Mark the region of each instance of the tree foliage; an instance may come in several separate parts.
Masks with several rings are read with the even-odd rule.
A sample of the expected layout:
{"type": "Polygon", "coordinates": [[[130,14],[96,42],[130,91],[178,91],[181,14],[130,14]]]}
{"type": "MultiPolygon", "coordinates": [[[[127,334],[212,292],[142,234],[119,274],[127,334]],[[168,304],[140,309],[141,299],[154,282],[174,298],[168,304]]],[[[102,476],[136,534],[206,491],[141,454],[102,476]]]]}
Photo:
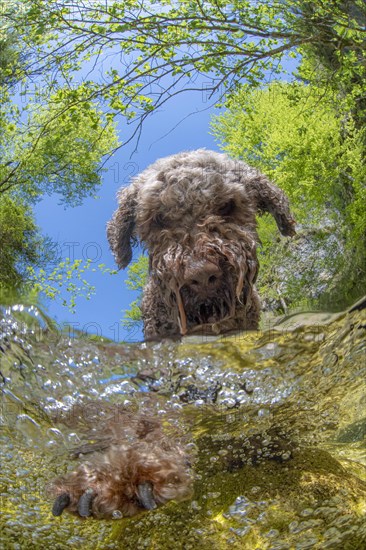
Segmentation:
{"type": "Polygon", "coordinates": [[[135,122],[130,138],[139,133],[146,116],[160,107],[173,96],[187,90],[203,92],[217,102],[236,90],[245,82],[257,86],[281,73],[286,60],[306,52],[327,68],[327,79],[351,80],[361,83],[365,76],[365,34],[364,23],[366,12],[363,0],[323,0],[315,3],[302,0],[283,0],[279,2],[238,0],[229,3],[225,0],[166,0],[159,2],[152,0],[97,1],[81,3],[66,1],[29,0],[20,14],[9,17],[11,27],[21,36],[28,54],[25,74],[42,73],[44,80],[51,88],[55,87],[55,74],[67,79],[71,95],[81,78],[86,92],[77,101],[89,101],[98,98],[107,104],[111,116],[123,115],[129,123],[135,122]]]}
{"type": "Polygon", "coordinates": [[[259,232],[262,244],[260,255],[261,269],[258,283],[262,294],[270,304],[281,304],[282,310],[287,304],[298,305],[311,302],[323,295],[343,295],[354,288],[353,297],[361,292],[360,281],[365,280],[363,265],[365,257],[364,237],[366,233],[366,171],[364,155],[365,128],[358,129],[346,97],[344,101],[335,90],[296,82],[292,83],[274,83],[260,90],[243,89],[228,101],[228,110],[213,121],[213,131],[225,150],[234,157],[240,158],[264,172],[290,195],[300,235],[292,241],[278,240],[273,223],[266,218],[259,220],[259,232]]]}
{"type": "Polygon", "coordinates": [[[89,300],[95,292],[95,287],[85,278],[87,273],[95,272],[98,270],[104,274],[115,274],[117,271],[106,268],[104,264],[100,264],[96,267],[93,267],[93,262],[89,258],[85,261],[78,259],[72,260],[66,256],[65,260],[58,262],[53,269],[43,269],[35,270],[33,266],[29,265],[27,269],[27,282],[33,291],[53,300],[60,297],[63,289],[67,291],[67,299],[62,297],[62,305],[68,307],[71,312],[75,314],[76,303],[76,299],[82,297],[89,300]]]}
{"type": "Polygon", "coordinates": [[[63,89],[48,98],[47,104],[39,101],[29,102],[24,110],[9,102],[3,105],[4,109],[2,120],[3,133],[0,142],[0,149],[2,160],[0,166],[0,193],[10,192],[30,202],[38,201],[43,195],[57,193],[64,204],[73,206],[81,203],[84,198],[93,194],[101,183],[101,160],[117,143],[114,125],[106,120],[96,106],[86,103],[73,106],[63,98],[63,89]]]}
{"type": "Polygon", "coordinates": [[[9,196],[4,195],[0,195],[0,293],[12,290],[19,290],[27,277],[27,268],[30,264],[36,268],[41,266],[53,259],[52,247],[47,239],[41,235],[35,223],[30,209],[25,204],[15,200],[9,196]]]}
{"type": "Polygon", "coordinates": [[[36,93],[27,94],[29,80],[25,66],[28,58],[27,53],[21,52],[22,36],[9,21],[10,15],[16,20],[16,4],[9,3],[3,8],[9,7],[8,19],[3,16],[0,22],[0,240],[0,288],[1,296],[29,290],[30,286],[49,296],[56,296],[58,292],[51,292],[56,269],[58,278],[57,286],[63,285],[70,294],[72,305],[78,290],[83,291],[71,281],[70,273],[85,286],[82,276],[83,270],[79,260],[66,268],[62,263],[55,269],[54,263],[56,259],[53,245],[47,237],[42,236],[34,220],[31,205],[47,194],[57,194],[64,205],[79,205],[84,198],[93,194],[101,184],[102,160],[118,144],[114,123],[105,116],[96,102],[81,103],[77,100],[83,93],[82,85],[70,95],[69,88],[65,83],[50,95],[45,87],[35,88],[36,93]],[[16,83],[23,85],[21,94],[16,95],[16,83]]]}
{"type": "Polygon", "coordinates": [[[124,312],[125,314],[124,318],[122,322],[125,328],[129,331],[131,336],[133,332],[138,331],[141,327],[142,323],[141,318],[141,311],[140,306],[142,295],[142,290],[146,284],[148,275],[148,267],[149,261],[148,256],[140,255],[138,259],[129,266],[128,271],[128,278],[126,281],[128,288],[135,291],[138,291],[138,296],[130,305],[129,309],[124,312]]]}
{"type": "Polygon", "coordinates": [[[301,222],[309,220],[309,211],[314,216],[323,216],[325,207],[335,220],[341,217],[353,229],[356,239],[366,231],[365,181],[366,177],[363,146],[366,129],[357,129],[351,114],[347,110],[347,102],[342,102],[335,92],[297,82],[293,83],[276,83],[259,90],[250,90],[246,87],[228,101],[226,113],[213,120],[213,132],[228,153],[263,171],[283,189],[288,193],[296,210],[297,220],[301,222]]]}

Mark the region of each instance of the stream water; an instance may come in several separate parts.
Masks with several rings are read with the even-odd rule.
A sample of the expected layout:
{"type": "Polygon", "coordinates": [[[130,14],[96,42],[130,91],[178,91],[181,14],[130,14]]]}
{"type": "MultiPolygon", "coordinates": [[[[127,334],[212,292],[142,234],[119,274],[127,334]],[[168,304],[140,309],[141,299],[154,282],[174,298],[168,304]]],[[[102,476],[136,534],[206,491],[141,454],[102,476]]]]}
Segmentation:
{"type": "Polygon", "coordinates": [[[1,549],[63,549],[77,547],[85,549],[217,549],[236,548],[252,550],[321,549],[366,550],[366,363],[365,359],[366,309],[364,299],[357,306],[339,314],[304,314],[290,317],[267,330],[224,337],[187,337],[181,342],[167,341],[136,344],[122,344],[61,334],[52,328],[52,323],[35,307],[15,306],[3,309],[0,323],[1,387],[1,549]],[[111,520],[84,519],[65,513],[59,518],[51,515],[52,501],[46,492],[47,483],[60,474],[73,470],[84,457],[74,458],[76,449],[91,444],[86,427],[103,422],[105,411],[117,406],[154,415],[165,425],[171,425],[190,451],[194,490],[193,497],[183,502],[172,502],[134,517],[111,520]],[[79,410],[71,420],[67,416],[79,410]]]}

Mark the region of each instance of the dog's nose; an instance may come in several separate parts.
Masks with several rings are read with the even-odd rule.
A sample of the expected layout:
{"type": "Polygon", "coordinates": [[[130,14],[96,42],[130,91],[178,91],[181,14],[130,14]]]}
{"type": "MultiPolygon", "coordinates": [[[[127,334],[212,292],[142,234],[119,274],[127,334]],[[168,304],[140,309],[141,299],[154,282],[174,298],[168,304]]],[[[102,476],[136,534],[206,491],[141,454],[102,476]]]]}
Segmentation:
{"type": "Polygon", "coordinates": [[[209,261],[202,260],[200,261],[195,261],[186,267],[184,275],[184,284],[191,288],[193,290],[198,293],[205,293],[216,290],[221,285],[222,279],[222,271],[218,266],[209,261]]]}

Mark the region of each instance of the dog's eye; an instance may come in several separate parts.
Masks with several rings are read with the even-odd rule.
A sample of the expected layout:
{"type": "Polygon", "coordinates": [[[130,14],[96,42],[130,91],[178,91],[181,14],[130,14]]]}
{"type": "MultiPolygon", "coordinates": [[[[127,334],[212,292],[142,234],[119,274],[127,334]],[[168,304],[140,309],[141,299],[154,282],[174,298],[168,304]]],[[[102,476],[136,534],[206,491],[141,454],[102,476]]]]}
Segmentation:
{"type": "Polygon", "coordinates": [[[229,216],[230,215],[234,212],[235,208],[235,203],[234,199],[230,199],[230,200],[219,208],[218,213],[220,216],[225,217],[229,216]]]}
{"type": "Polygon", "coordinates": [[[159,228],[163,229],[167,227],[167,221],[161,214],[157,214],[154,218],[154,224],[158,226],[159,228]]]}

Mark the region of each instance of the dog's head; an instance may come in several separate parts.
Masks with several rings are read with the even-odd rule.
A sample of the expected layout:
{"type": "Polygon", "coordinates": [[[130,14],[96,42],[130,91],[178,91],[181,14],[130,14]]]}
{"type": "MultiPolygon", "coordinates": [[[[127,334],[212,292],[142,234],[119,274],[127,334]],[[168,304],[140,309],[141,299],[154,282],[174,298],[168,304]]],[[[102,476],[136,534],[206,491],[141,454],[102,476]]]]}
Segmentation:
{"type": "Polygon", "coordinates": [[[294,223],[289,210],[287,199],[281,191],[255,170],[240,161],[234,161],[224,155],[204,150],[200,150],[161,159],[148,168],[135,179],[130,187],[122,189],[119,194],[119,207],[108,226],[108,238],[119,267],[123,268],[130,262],[132,255],[132,245],[139,240],[145,245],[150,257],[150,275],[158,280],[169,308],[175,308],[178,314],[178,320],[182,334],[207,326],[217,325],[225,319],[233,317],[238,304],[249,307],[252,290],[257,276],[258,266],[256,255],[257,238],[255,217],[258,211],[267,211],[273,214],[282,233],[289,235],[294,233],[294,223]]]}

